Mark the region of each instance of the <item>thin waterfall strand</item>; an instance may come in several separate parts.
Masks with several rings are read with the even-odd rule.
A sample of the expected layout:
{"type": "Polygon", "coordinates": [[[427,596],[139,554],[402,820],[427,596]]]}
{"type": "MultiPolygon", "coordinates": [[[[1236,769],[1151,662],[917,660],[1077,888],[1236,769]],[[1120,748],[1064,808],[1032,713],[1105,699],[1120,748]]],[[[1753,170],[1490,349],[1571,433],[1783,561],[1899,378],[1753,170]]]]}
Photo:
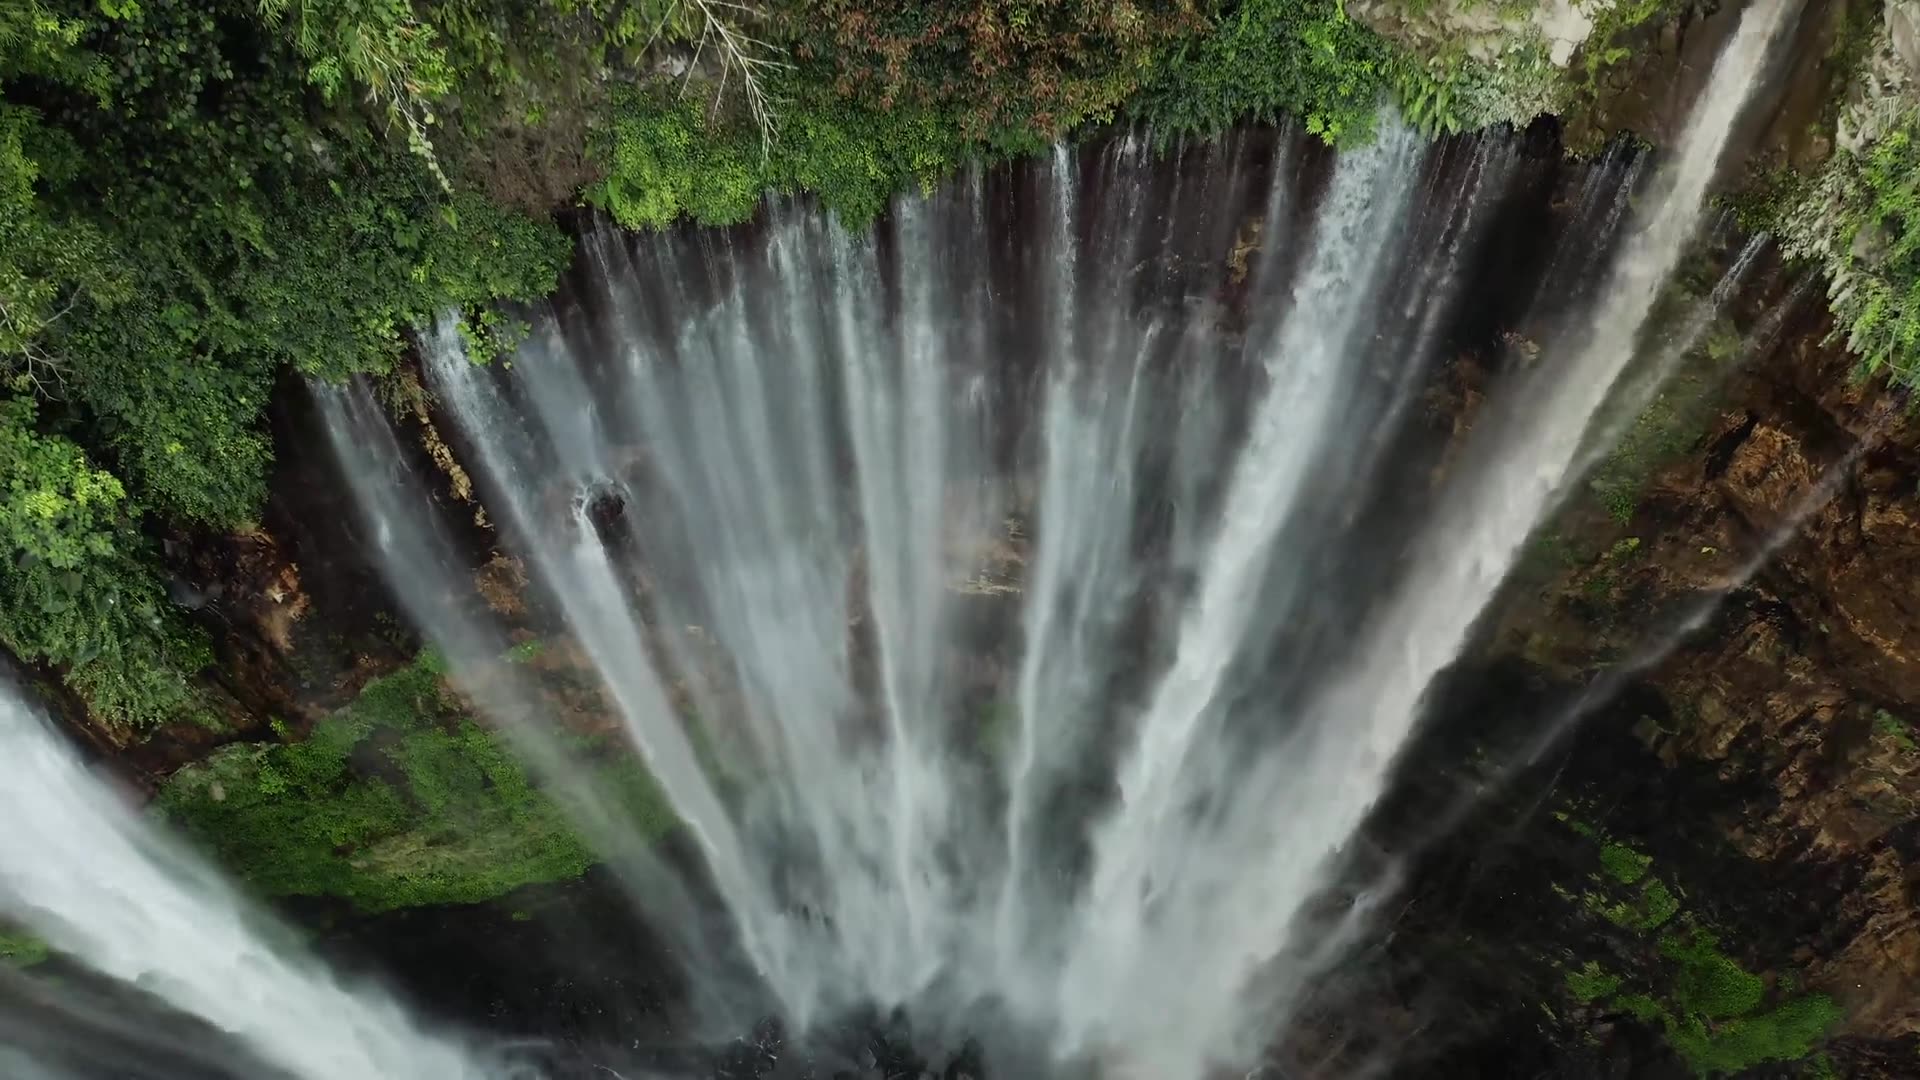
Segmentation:
{"type": "Polygon", "coordinates": [[[232,1035],[257,1058],[301,1080],[339,1080],[343,1077],[443,1077],[449,1080],[479,1080],[497,1075],[455,1043],[423,1033],[376,987],[347,988],[298,952],[290,933],[255,911],[208,867],[144,820],[129,799],[89,773],[37,714],[8,687],[0,697],[0,756],[9,771],[0,796],[0,911],[32,928],[59,949],[103,974],[156,992],[173,1007],[201,1017],[232,1035]]]}

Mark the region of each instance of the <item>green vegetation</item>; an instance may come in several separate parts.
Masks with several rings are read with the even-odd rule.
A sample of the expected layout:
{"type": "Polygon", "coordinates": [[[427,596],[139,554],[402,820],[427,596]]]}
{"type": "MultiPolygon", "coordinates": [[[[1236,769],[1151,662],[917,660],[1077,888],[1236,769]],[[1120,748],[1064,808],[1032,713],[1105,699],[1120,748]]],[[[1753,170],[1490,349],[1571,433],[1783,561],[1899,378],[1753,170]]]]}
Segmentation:
{"type": "MultiPolygon", "coordinates": [[[[1566,808],[1554,811],[1553,818],[1575,835],[1596,846],[1598,871],[1590,876],[1592,887],[1577,894],[1556,884],[1556,892],[1565,899],[1576,900],[1582,907],[1617,927],[1638,933],[1655,929],[1669,921],[1681,908],[1680,900],[1664,882],[1652,875],[1653,857],[1611,837],[1601,827],[1575,816],[1566,808]]],[[[1637,549],[1637,542],[1622,541],[1614,546],[1614,555],[1637,549]]]]}
{"type": "Polygon", "coordinates": [[[1592,90],[1607,70],[1627,59],[1634,53],[1627,39],[1636,28],[1672,17],[1684,7],[1684,0],[1619,0],[1611,4],[1589,6],[1588,10],[1593,20],[1592,29],[1581,52],[1581,66],[1587,87],[1592,90]]]}
{"type": "Polygon", "coordinates": [[[781,114],[781,138],[769,149],[763,146],[758,129],[746,118],[713,121],[702,104],[667,87],[639,87],[617,95],[611,128],[600,149],[608,164],[607,177],[588,196],[631,227],[660,227],[685,215],[705,224],[734,224],[750,218],[767,191],[807,191],[847,220],[859,222],[877,215],[896,191],[913,184],[928,185],[957,166],[972,146],[961,133],[956,118],[909,106],[883,113],[852,104],[796,101],[781,114]]]}
{"type": "MultiPolygon", "coordinates": [[[[1346,144],[1369,138],[1380,101],[1392,100],[1411,124],[1427,132],[1453,132],[1510,120],[1523,124],[1535,114],[1552,109],[1561,98],[1561,73],[1549,64],[1544,41],[1516,30],[1497,67],[1469,57],[1463,43],[1437,44],[1429,54],[1416,55],[1347,17],[1343,4],[1276,0],[1243,0],[1217,11],[1210,32],[1183,40],[1167,50],[1129,111],[1164,133],[1213,133],[1249,116],[1264,119],[1294,116],[1329,143],[1346,144]]],[[[1526,1],[1500,13],[1523,19],[1526,1]]]]}
{"type": "MultiPolygon", "coordinates": [[[[177,774],[161,792],[161,813],[187,830],[255,888],[268,895],[336,896],[372,911],[430,903],[470,902],[497,896],[523,884],[575,877],[595,861],[553,801],[536,789],[495,737],[473,723],[443,686],[435,660],[429,654],[404,670],[368,684],[354,703],[322,720],[304,740],[229,748],[177,774]]],[[[663,797],[638,765],[623,760],[602,765],[600,783],[621,793],[642,835],[661,836],[675,825],[663,797]]]]}
{"type": "Polygon", "coordinates": [[[1624,885],[1631,885],[1641,880],[1646,874],[1652,863],[1651,857],[1638,852],[1627,846],[1619,843],[1608,843],[1602,847],[1600,854],[1601,869],[1610,877],[1624,885]]]}
{"type": "MultiPolygon", "coordinates": [[[[761,77],[778,136],[769,139],[765,119],[752,110],[720,109],[673,83],[640,84],[614,95],[610,123],[596,147],[606,175],[587,195],[629,227],[659,227],[684,216],[706,224],[733,224],[749,218],[766,192],[807,192],[851,223],[873,218],[901,189],[930,185],[969,159],[1032,152],[1072,126],[1111,118],[1139,89],[1170,42],[1205,25],[1189,0],[1173,0],[1120,7],[1083,0],[1038,8],[1014,1],[814,0],[791,11],[779,26],[796,65],[766,70],[761,77]]],[[[1299,41],[1278,37],[1265,44],[1263,55],[1301,52],[1299,41]]],[[[1249,100],[1228,113],[1227,120],[1249,110],[1249,100]]]]}
{"type": "Polygon", "coordinates": [[[537,659],[544,653],[546,648],[545,643],[536,638],[530,638],[515,645],[507,651],[504,658],[510,663],[523,664],[530,663],[537,659]]]}
{"type": "Polygon", "coordinates": [[[1622,983],[1620,976],[1605,972],[1596,961],[1588,961],[1580,971],[1566,972],[1565,979],[1569,993],[1578,1003],[1587,1004],[1613,995],[1622,983]]]}
{"type": "MultiPolygon", "coordinates": [[[[233,530],[253,520],[263,496],[271,453],[261,417],[277,375],[287,369],[334,378],[391,367],[407,327],[451,306],[479,312],[498,297],[535,297],[550,288],[568,248],[553,226],[499,210],[472,192],[449,192],[424,144],[408,148],[383,136],[396,115],[424,120],[424,105],[445,83],[432,65],[433,34],[414,23],[405,4],[246,3],[215,0],[29,0],[0,6],[0,531],[0,641],[26,660],[57,666],[102,722],[136,728],[203,717],[205,705],[190,687],[209,658],[202,635],[165,601],[150,531],[157,522],[233,530]],[[356,108],[363,95],[382,105],[371,114],[356,108]]],[[[495,339],[506,328],[482,316],[474,331],[495,339]]]]}
{"type": "MultiPolygon", "coordinates": [[[[1018,148],[1085,122],[1109,119],[1138,91],[1165,53],[1265,6],[1270,1],[1141,0],[1119,5],[1102,0],[1061,0],[1041,5],[1022,0],[802,0],[782,8],[777,33],[800,65],[775,93],[818,105],[830,99],[805,87],[829,88],[837,102],[852,106],[851,119],[898,110],[935,118],[966,142],[1018,148]]],[[[1291,6],[1318,11],[1338,11],[1330,0],[1308,0],[1291,6]]]]}
{"type": "Polygon", "coordinates": [[[1686,7],[1685,0],[1618,0],[1612,3],[1579,5],[1593,21],[1591,32],[1575,57],[1567,76],[1562,115],[1576,121],[1570,133],[1569,151],[1579,156],[1588,156],[1599,153],[1612,137],[1625,136],[1646,144],[1636,133],[1607,131],[1602,123],[1578,123],[1580,118],[1593,114],[1601,101],[1610,94],[1609,81],[1614,75],[1614,69],[1646,49],[1645,27],[1677,18],[1686,7]]]}
{"type": "MultiPolygon", "coordinates": [[[[1501,105],[1514,80],[1463,55],[1414,57],[1347,16],[1338,0],[1238,0],[1205,4],[1176,0],[1117,6],[1082,0],[1038,7],[1015,0],[812,0],[779,21],[780,39],[797,63],[758,73],[778,136],[768,139],[765,118],[753,110],[721,109],[675,85],[643,84],[614,95],[612,118],[596,147],[606,174],[587,194],[627,226],[655,228],[683,217],[713,225],[748,219],[765,192],[811,193],[850,222],[869,220],[904,188],[929,185],[968,160],[1034,152],[1066,130],[1123,118],[1147,122],[1159,138],[1219,132],[1237,121],[1295,116],[1328,143],[1348,144],[1370,138],[1378,107],[1391,99],[1424,131],[1453,131],[1506,118],[1517,109],[1501,105]]],[[[1543,59],[1513,64],[1542,79],[1543,59]]]]}
{"type": "Polygon", "coordinates": [[[1619,540],[1595,558],[1593,569],[1581,586],[1583,594],[1596,603],[1607,601],[1613,594],[1619,583],[1619,575],[1639,552],[1641,542],[1638,537],[1626,537],[1619,540]]]}
{"type": "Polygon", "coordinates": [[[64,436],[36,431],[37,403],[26,397],[0,402],[0,536],[10,558],[0,562],[0,639],[20,656],[63,666],[69,683],[85,695],[95,715],[109,722],[134,726],[196,712],[197,697],[184,678],[211,660],[204,636],[174,613],[149,562],[121,481],[92,462],[81,448],[64,436]]]}
{"type": "Polygon", "coordinates": [[[1671,1045],[1699,1077],[1731,1076],[1766,1062],[1797,1061],[1810,1055],[1841,1016],[1838,1006],[1823,994],[1794,998],[1772,1009],[1710,1025],[1703,1016],[1676,1013],[1645,996],[1636,997],[1627,1009],[1643,1020],[1663,1028],[1671,1045]]]}
{"type": "Polygon", "coordinates": [[[1574,816],[1566,810],[1555,810],[1552,815],[1555,819],[1577,835],[1586,839],[1598,841],[1600,837],[1600,831],[1589,822],[1574,816]]]}
{"type": "MultiPolygon", "coordinates": [[[[1171,48],[1146,82],[1131,112],[1155,125],[1164,137],[1180,133],[1212,134],[1247,116],[1270,120],[1290,115],[1301,117],[1308,130],[1336,144],[1369,138],[1378,105],[1403,79],[1409,92],[1417,97],[1428,89],[1417,77],[1421,70],[1371,30],[1347,18],[1339,3],[1289,0],[1247,0],[1219,13],[1211,31],[1171,48]]],[[[1446,103],[1432,99],[1423,110],[1444,116],[1446,103]]]]}
{"type": "Polygon", "coordinates": [[[50,949],[46,942],[30,933],[9,930],[6,926],[0,924],[0,964],[20,968],[30,967],[43,962],[50,957],[50,949]]]}
{"type": "Polygon", "coordinates": [[[1710,933],[1696,926],[1663,935],[1658,942],[1661,954],[1679,965],[1674,986],[1674,1001],[1682,1011],[1712,1020],[1728,1019],[1748,1013],[1760,1004],[1765,988],[1763,980],[1747,972],[1735,961],[1721,952],[1718,940],[1710,933]]]}
{"type": "Polygon", "coordinates": [[[1815,218],[1806,210],[1786,223],[1789,251],[1820,256],[1833,280],[1831,301],[1837,324],[1867,371],[1888,370],[1895,382],[1912,386],[1920,375],[1915,346],[1920,346],[1920,232],[1910,227],[1920,209],[1920,145],[1915,145],[1920,119],[1910,118],[1860,153],[1839,152],[1814,186],[1815,218]]]}
{"type": "Polygon", "coordinates": [[[1920,232],[1912,227],[1920,208],[1920,114],[1909,107],[1864,146],[1838,149],[1820,168],[1807,174],[1781,170],[1760,177],[1733,204],[1745,227],[1774,231],[1785,254],[1811,264],[1829,278],[1829,300],[1835,323],[1834,333],[1859,359],[1862,373],[1885,372],[1896,386],[1914,386],[1920,379],[1920,232]]]}
{"type": "Polygon", "coordinates": [[[1581,1004],[1596,1004],[1630,1014],[1663,1031],[1670,1045],[1699,1077],[1729,1076],[1765,1062],[1807,1059],[1841,1016],[1838,1006],[1823,994],[1800,995],[1780,986],[1770,996],[1768,982],[1724,951],[1719,938],[1696,916],[1682,912],[1679,897],[1653,873],[1649,857],[1560,811],[1554,816],[1580,837],[1595,844],[1600,871],[1591,877],[1600,887],[1579,896],[1557,886],[1556,891],[1633,936],[1625,940],[1645,950],[1645,962],[1630,975],[1611,970],[1592,960],[1563,975],[1569,996],[1581,1004]]]}
{"type": "Polygon", "coordinates": [[[1900,749],[1910,751],[1920,747],[1916,742],[1908,726],[1886,710],[1882,709],[1876,711],[1873,718],[1873,732],[1889,739],[1900,749]]]}
{"type": "Polygon", "coordinates": [[[1656,878],[1649,878],[1642,882],[1640,888],[1610,899],[1598,893],[1585,894],[1588,908],[1615,926],[1638,932],[1654,930],[1667,923],[1680,909],[1680,901],[1664,883],[1656,878]]]}
{"type": "Polygon", "coordinates": [[[1830,81],[1816,129],[1832,134],[1839,147],[1819,165],[1801,168],[1779,166],[1751,177],[1743,192],[1729,200],[1745,229],[1772,231],[1784,253],[1827,277],[1829,306],[1834,318],[1833,339],[1843,340],[1860,362],[1860,375],[1884,372],[1895,387],[1912,387],[1920,378],[1920,241],[1913,226],[1920,206],[1920,111],[1901,87],[1908,77],[1903,71],[1883,69],[1882,60],[1895,56],[1883,4],[1848,5],[1840,12],[1825,60],[1830,81]]]}

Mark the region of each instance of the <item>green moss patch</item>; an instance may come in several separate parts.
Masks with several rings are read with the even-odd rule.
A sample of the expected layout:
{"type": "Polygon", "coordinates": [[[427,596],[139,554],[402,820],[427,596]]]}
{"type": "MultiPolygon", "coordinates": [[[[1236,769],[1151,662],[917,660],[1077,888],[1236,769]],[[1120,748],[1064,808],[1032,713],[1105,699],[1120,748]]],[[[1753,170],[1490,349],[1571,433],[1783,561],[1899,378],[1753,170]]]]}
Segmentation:
{"type": "Polygon", "coordinates": [[[1797,997],[1766,1011],[1713,1024],[1699,1014],[1677,1014],[1650,999],[1638,999],[1635,1006],[1647,1012],[1640,1019],[1663,1026],[1669,1042],[1699,1077],[1736,1075],[1764,1062],[1797,1061],[1810,1055],[1843,1013],[1825,994],[1797,997]]]}
{"type": "MultiPolygon", "coordinates": [[[[174,776],[160,795],[160,811],[213,851],[220,860],[267,896],[338,896],[369,912],[423,904],[477,902],[526,884],[577,877],[596,860],[553,801],[536,788],[496,736],[475,724],[443,686],[432,657],[369,684],[354,703],[322,720],[303,741],[228,748],[174,776]]],[[[623,761],[604,765],[596,780],[617,790],[645,836],[663,836],[675,823],[663,797],[640,766],[623,761]]]]}
{"type": "Polygon", "coordinates": [[[1889,739],[1901,750],[1911,751],[1916,749],[1916,743],[1908,725],[1883,708],[1875,712],[1873,720],[1873,732],[1889,739]]]}
{"type": "Polygon", "coordinates": [[[1680,901],[1662,881],[1650,878],[1644,881],[1638,889],[1612,899],[1601,893],[1587,893],[1586,898],[1587,906],[1613,925],[1636,932],[1655,930],[1666,924],[1680,909],[1680,901]]]}
{"type": "Polygon", "coordinates": [[[1626,979],[1607,972],[1591,961],[1580,971],[1566,974],[1568,994],[1585,1005],[1600,1001],[1663,1031],[1669,1043],[1698,1077],[1734,1075],[1766,1062],[1798,1061],[1812,1054],[1843,1013],[1830,997],[1820,994],[1788,996],[1767,1005],[1766,982],[1722,951],[1717,938],[1702,927],[1693,925],[1661,936],[1657,949],[1671,970],[1663,987],[1629,987],[1626,979]]]}
{"type": "Polygon", "coordinates": [[[44,940],[25,932],[0,927],[0,964],[21,968],[31,967],[44,961],[50,956],[50,948],[44,940]]]}
{"type": "Polygon", "coordinates": [[[840,19],[808,19],[795,46],[795,66],[763,73],[778,132],[764,131],[751,110],[719,110],[677,84],[641,85],[615,93],[610,121],[594,149],[606,177],[586,194],[628,227],[659,227],[682,218],[724,226],[749,219],[766,192],[811,193],[851,224],[873,218],[898,191],[928,186],[970,161],[1037,153],[1063,133],[1125,117],[1144,122],[1161,138],[1214,134],[1236,123],[1298,117],[1309,132],[1336,146],[1370,139],[1381,102],[1393,100],[1407,120],[1426,132],[1456,131],[1512,120],[1522,123],[1557,99],[1561,74],[1537,47],[1508,52],[1496,66],[1455,51],[1418,56],[1347,15],[1339,0],[1244,0],[1202,13],[1185,4],[1135,6],[1121,19],[1106,5],[1019,6],[1016,13],[998,2],[964,5],[965,13],[940,14],[952,1],[860,0],[840,6],[840,19]],[[995,28],[968,41],[956,27],[995,28]]]}
{"type": "Polygon", "coordinates": [[[1583,1004],[1590,1003],[1608,997],[1618,990],[1622,982],[1621,976],[1604,971],[1595,961],[1588,961],[1580,971],[1566,972],[1565,979],[1569,994],[1583,1004]]]}
{"type": "Polygon", "coordinates": [[[1625,845],[1610,842],[1602,848],[1600,855],[1601,867],[1606,874],[1622,884],[1630,885],[1644,878],[1652,862],[1651,858],[1625,845]]]}
{"type": "Polygon", "coordinates": [[[1598,871],[1589,876],[1592,887],[1577,895],[1557,884],[1554,891],[1628,934],[1615,944],[1646,958],[1625,975],[1591,960],[1564,975],[1567,994],[1576,1002],[1626,1013],[1663,1032],[1669,1044],[1698,1077],[1733,1075],[1765,1062],[1798,1061],[1811,1055],[1841,1016],[1840,1008],[1827,996],[1769,992],[1768,982],[1725,951],[1719,938],[1698,916],[1684,911],[1680,896],[1654,872],[1654,859],[1562,809],[1553,816],[1578,837],[1595,845],[1598,871]]]}
{"type": "Polygon", "coordinates": [[[1659,947],[1661,954],[1679,964],[1674,990],[1675,1003],[1682,1011],[1712,1020],[1728,1019],[1750,1012],[1760,1004],[1765,988],[1763,980],[1745,970],[1733,959],[1720,951],[1719,941],[1710,933],[1697,927],[1662,936],[1659,947]]]}

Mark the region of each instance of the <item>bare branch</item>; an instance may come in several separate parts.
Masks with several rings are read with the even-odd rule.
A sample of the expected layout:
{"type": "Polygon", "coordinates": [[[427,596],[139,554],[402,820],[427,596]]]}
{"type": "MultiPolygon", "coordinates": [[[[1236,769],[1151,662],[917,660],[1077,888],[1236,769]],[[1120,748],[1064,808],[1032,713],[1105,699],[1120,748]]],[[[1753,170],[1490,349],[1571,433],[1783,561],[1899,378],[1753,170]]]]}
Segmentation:
{"type": "Polygon", "coordinates": [[[696,45],[696,51],[682,78],[680,92],[682,96],[690,85],[697,70],[700,59],[704,52],[706,43],[711,34],[711,26],[704,26],[700,37],[696,45]]]}
{"type": "Polygon", "coordinates": [[[12,302],[0,295],[0,335],[19,341],[17,352],[11,357],[0,354],[0,370],[22,376],[37,395],[56,400],[64,398],[70,370],[65,358],[48,351],[39,339],[46,330],[74,309],[85,293],[84,287],[76,287],[58,310],[43,318],[16,312],[12,302]]]}
{"type": "Polygon", "coordinates": [[[671,10],[680,10],[682,4],[690,3],[701,19],[702,27],[694,58],[687,71],[690,80],[709,41],[713,41],[721,56],[722,74],[714,96],[713,109],[717,112],[728,83],[736,76],[750,115],[760,132],[762,153],[769,153],[778,132],[778,121],[762,79],[773,71],[790,66],[775,56],[776,51],[770,44],[738,29],[723,13],[736,12],[755,15],[756,9],[735,0],[679,0],[671,10]]]}

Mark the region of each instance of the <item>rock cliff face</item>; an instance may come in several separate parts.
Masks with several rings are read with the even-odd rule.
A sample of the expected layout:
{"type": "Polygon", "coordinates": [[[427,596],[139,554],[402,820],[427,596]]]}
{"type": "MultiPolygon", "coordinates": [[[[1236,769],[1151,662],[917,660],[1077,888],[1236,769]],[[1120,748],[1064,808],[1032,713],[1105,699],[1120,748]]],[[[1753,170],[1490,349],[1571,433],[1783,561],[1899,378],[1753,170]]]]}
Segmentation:
{"type": "MultiPolygon", "coordinates": [[[[1629,500],[1597,490],[1577,500],[1540,540],[1540,555],[1513,585],[1477,659],[1462,665],[1421,745],[1408,755],[1409,784],[1374,822],[1378,845],[1410,861],[1404,908],[1377,947],[1383,973],[1372,985],[1343,987],[1330,1017],[1388,1000],[1420,1031],[1446,1031],[1454,1041],[1408,1074],[1513,1075],[1512,1062],[1535,1060],[1556,1075],[1656,1076],[1698,1074],[1909,1076],[1920,1074],[1920,567],[1920,427],[1886,385],[1857,380],[1818,303],[1775,289],[1749,299],[1745,320],[1795,304],[1778,338],[1723,384],[1678,389],[1704,417],[1664,453],[1629,500]],[[1459,822],[1437,836],[1432,820],[1459,822]]],[[[1350,1057],[1362,1042],[1337,1022],[1335,1043],[1350,1057]]]]}
{"type": "Polygon", "coordinates": [[[1681,651],[1648,679],[1684,722],[1644,733],[1644,741],[1663,761],[1711,761],[1723,781],[1752,788],[1739,819],[1725,823],[1728,842],[1745,856],[1764,861],[1787,859],[1849,868],[1859,883],[1831,914],[1834,936],[1808,972],[1848,1007],[1847,1031],[1888,1038],[1920,1034],[1920,710],[1920,434],[1879,385],[1848,383],[1850,359],[1817,343],[1817,326],[1739,386],[1740,405],[1725,414],[1701,453],[1663,473],[1648,516],[1657,523],[1646,561],[1667,587],[1685,580],[1688,548],[1728,533],[1759,535],[1777,527],[1818,476],[1835,467],[1847,470],[1840,489],[1709,637],[1681,651]]]}
{"type": "MultiPolygon", "coordinates": [[[[1677,136],[1692,102],[1711,72],[1715,57],[1738,24],[1742,5],[1729,3],[1686,3],[1626,31],[1610,45],[1594,40],[1577,60],[1562,114],[1567,120],[1569,146],[1587,150],[1622,132],[1661,146],[1677,136]],[[1608,63],[1593,65],[1593,51],[1605,50],[1608,63]]],[[[1856,71],[1858,57],[1848,47],[1857,22],[1879,23],[1877,6],[1854,0],[1814,0],[1803,7],[1793,33],[1775,60],[1781,72],[1750,111],[1746,131],[1732,143],[1746,152],[1727,163],[1730,173],[1745,167],[1811,167],[1832,153],[1838,111],[1856,71]]]]}

